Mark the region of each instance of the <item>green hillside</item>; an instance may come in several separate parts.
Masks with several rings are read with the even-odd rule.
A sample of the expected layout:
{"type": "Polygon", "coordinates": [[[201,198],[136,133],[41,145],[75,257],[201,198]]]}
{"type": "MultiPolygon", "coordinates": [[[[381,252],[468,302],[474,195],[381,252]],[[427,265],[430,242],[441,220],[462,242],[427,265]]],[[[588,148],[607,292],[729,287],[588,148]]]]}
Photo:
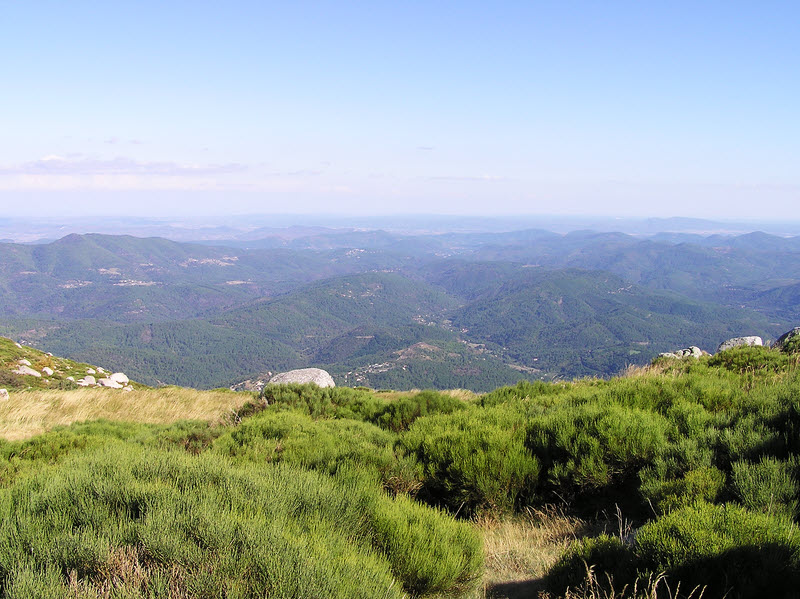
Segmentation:
{"type": "Polygon", "coordinates": [[[283,293],[315,280],[349,273],[397,267],[405,262],[403,258],[378,252],[318,251],[297,251],[282,249],[245,251],[197,244],[177,243],[163,239],[90,234],[70,235],[52,243],[40,245],[0,244],[0,313],[6,316],[55,318],[59,320],[100,319],[116,322],[147,322],[190,318],[233,308],[259,298],[283,293]]]}
{"type": "Polygon", "coordinates": [[[84,361],[112,364],[147,384],[176,384],[205,388],[228,385],[261,372],[313,366],[328,368],[342,384],[398,388],[464,388],[482,391],[523,379],[586,376],[611,376],[631,364],[643,364],[659,353],[691,343],[712,350],[724,339],[746,333],[774,338],[786,324],[775,325],[759,314],[700,303],[639,288],[607,273],[575,270],[548,271],[501,263],[463,263],[423,273],[428,282],[389,272],[373,272],[319,281],[278,297],[256,301],[209,318],[122,325],[102,320],[54,321],[7,319],[0,321],[8,335],[84,361]]]}
{"type": "Polygon", "coordinates": [[[526,276],[508,280],[453,314],[451,318],[453,325],[474,340],[490,344],[517,363],[537,367],[548,373],[563,376],[602,376],[621,371],[627,365],[648,360],[658,353],[681,347],[688,342],[711,351],[721,342],[744,331],[755,331],[764,337],[775,338],[783,328],[758,314],[696,302],[677,296],[650,292],[607,273],[592,271],[529,271],[526,276]]]}

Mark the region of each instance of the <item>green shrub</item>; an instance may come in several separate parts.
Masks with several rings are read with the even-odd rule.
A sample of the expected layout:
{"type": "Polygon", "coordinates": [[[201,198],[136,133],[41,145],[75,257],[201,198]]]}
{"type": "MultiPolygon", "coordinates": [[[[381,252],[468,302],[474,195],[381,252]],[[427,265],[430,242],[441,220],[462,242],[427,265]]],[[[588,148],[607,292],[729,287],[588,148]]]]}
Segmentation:
{"type": "Polygon", "coordinates": [[[466,515],[485,510],[510,511],[533,496],[539,472],[539,462],[524,447],[524,416],[512,407],[500,405],[492,408],[472,408],[448,414],[418,419],[400,439],[401,446],[416,458],[423,468],[423,487],[420,496],[435,504],[445,506],[457,513],[466,515]]]}
{"type": "Polygon", "coordinates": [[[607,489],[628,479],[644,466],[651,463],[666,447],[669,424],[663,416],[643,410],[612,405],[587,404],[562,406],[544,415],[532,419],[528,425],[525,443],[529,450],[541,460],[548,490],[564,496],[607,489]]]}
{"type": "Polygon", "coordinates": [[[783,343],[781,347],[781,351],[786,354],[795,354],[800,353],[800,335],[795,334],[788,339],[783,343]]]}
{"type": "Polygon", "coordinates": [[[438,414],[448,414],[465,408],[464,402],[456,398],[432,391],[423,391],[412,396],[398,399],[387,404],[372,420],[382,428],[398,432],[407,430],[414,421],[423,416],[438,414]]]}
{"type": "Polygon", "coordinates": [[[794,593],[800,580],[800,564],[798,560],[800,537],[790,522],[784,519],[750,512],[743,508],[733,505],[700,504],[678,510],[644,526],[636,536],[637,566],[649,572],[666,571],[670,579],[681,582],[683,589],[707,585],[706,597],[719,597],[726,593],[728,597],[787,597],[794,593]]]}
{"type": "Polygon", "coordinates": [[[405,583],[407,589],[413,593],[442,592],[455,589],[461,590],[469,586],[474,581],[482,566],[482,548],[479,538],[465,525],[419,504],[404,496],[398,496],[393,503],[384,502],[376,512],[374,524],[378,544],[390,558],[393,570],[405,583]]]}
{"type": "Polygon", "coordinates": [[[784,514],[791,517],[797,514],[798,500],[800,493],[796,476],[797,468],[797,460],[782,461],[769,457],[763,457],[760,461],[756,463],[741,461],[732,464],[731,482],[734,494],[745,507],[753,511],[771,514],[784,514]]]}
{"type": "Polygon", "coordinates": [[[371,392],[361,389],[354,389],[346,387],[333,387],[321,388],[314,384],[289,384],[285,385],[266,385],[260,395],[261,399],[271,406],[293,409],[309,415],[315,418],[347,418],[372,421],[385,405],[386,400],[380,399],[371,392]]]}
{"type": "Polygon", "coordinates": [[[501,387],[483,395],[478,401],[482,407],[490,407],[511,401],[516,401],[524,399],[533,399],[539,403],[544,404],[552,404],[556,400],[556,396],[571,390],[571,387],[562,383],[548,383],[541,381],[527,381],[523,380],[513,386],[501,387]]]}
{"type": "MultiPolygon", "coordinates": [[[[792,363],[792,359],[785,353],[772,350],[765,346],[751,346],[747,347],[736,347],[716,354],[710,358],[708,362],[709,366],[720,367],[739,374],[750,373],[771,373],[783,371],[792,363]]],[[[800,337],[796,338],[800,341],[800,337]]]]}
{"type": "Polygon", "coordinates": [[[353,466],[372,473],[388,488],[395,492],[415,492],[418,488],[420,475],[414,462],[395,450],[396,436],[370,423],[346,419],[328,420],[313,420],[310,416],[291,411],[265,411],[247,420],[215,442],[215,451],[237,459],[257,463],[274,463],[283,462],[334,474],[342,467],[353,466]]]}
{"type": "Polygon", "coordinates": [[[665,513],[701,502],[714,502],[721,496],[725,486],[726,478],[724,473],[713,466],[691,469],[681,476],[676,478],[668,477],[659,477],[654,468],[644,469],[640,475],[641,481],[640,491],[643,497],[647,501],[660,513],[665,513]]]}
{"type": "Polygon", "coordinates": [[[717,450],[718,455],[717,460],[722,466],[741,460],[757,460],[761,455],[775,452],[781,444],[780,434],[766,423],[763,414],[749,414],[737,419],[732,425],[720,431],[717,450]]]}

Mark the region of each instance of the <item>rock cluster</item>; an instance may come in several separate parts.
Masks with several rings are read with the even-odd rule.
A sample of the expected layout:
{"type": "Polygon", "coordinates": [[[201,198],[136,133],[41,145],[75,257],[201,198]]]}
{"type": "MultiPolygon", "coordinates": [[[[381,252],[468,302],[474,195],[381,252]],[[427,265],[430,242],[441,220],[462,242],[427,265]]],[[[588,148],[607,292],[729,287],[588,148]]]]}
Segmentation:
{"type": "Polygon", "coordinates": [[[321,387],[335,387],[335,383],[332,377],[327,371],[316,368],[307,368],[303,369],[299,369],[277,374],[269,380],[269,384],[313,383],[321,387]]]}
{"type": "MultiPolygon", "coordinates": [[[[76,381],[74,376],[64,376],[70,372],[76,365],[62,364],[57,361],[46,360],[47,366],[40,366],[39,363],[45,360],[40,360],[35,368],[30,359],[38,360],[38,357],[34,358],[32,354],[28,353],[31,359],[18,356],[15,362],[8,366],[13,374],[40,379],[47,377],[40,386],[52,388],[53,384],[66,381],[70,381],[81,387],[102,387],[129,391],[133,390],[128,376],[121,372],[111,373],[100,367],[86,367],[85,375],[76,381]]],[[[2,389],[4,393],[0,393],[0,399],[7,399],[8,390],[2,389]]],[[[18,343],[14,343],[19,349],[24,347],[18,343]]],[[[52,357],[52,353],[42,354],[52,357]]],[[[37,352],[37,356],[39,356],[42,352],[37,352]]]]}
{"type": "Polygon", "coordinates": [[[673,352],[668,352],[662,353],[657,357],[670,358],[677,358],[692,357],[696,359],[709,354],[696,346],[689,346],[688,348],[680,349],[673,352]]]}
{"type": "Polygon", "coordinates": [[[120,372],[109,375],[103,378],[97,379],[90,373],[98,373],[93,369],[87,369],[87,375],[76,381],[77,385],[85,387],[94,386],[115,389],[121,389],[125,391],[132,391],[133,387],[129,385],[129,379],[125,374],[120,372]]]}
{"type": "MultiPolygon", "coordinates": [[[[725,341],[718,346],[717,353],[722,352],[736,347],[759,346],[764,346],[762,338],[758,336],[743,336],[729,339],[725,341]]],[[[692,357],[697,358],[709,354],[696,346],[689,346],[688,348],[677,350],[673,352],[667,352],[659,354],[658,358],[677,358],[692,357]]],[[[774,349],[781,349],[788,343],[794,339],[800,337],[800,327],[795,327],[781,336],[770,346],[774,349]]]]}
{"type": "Polygon", "coordinates": [[[28,376],[33,376],[39,378],[42,376],[41,373],[35,370],[28,365],[20,364],[13,372],[16,374],[28,376]]]}
{"type": "Polygon", "coordinates": [[[233,385],[229,387],[233,391],[241,391],[260,392],[268,383],[273,375],[273,372],[265,372],[252,379],[248,379],[233,385]]]}
{"type": "MultiPolygon", "coordinates": [[[[74,382],[79,386],[86,387],[95,386],[116,389],[122,389],[126,391],[132,391],[133,387],[129,385],[130,381],[125,374],[120,372],[112,374],[98,380],[93,375],[97,373],[96,369],[89,368],[86,375],[76,381],[74,377],[69,376],[64,379],[74,382]]],[[[56,373],[51,367],[43,367],[41,373],[31,367],[31,362],[25,359],[20,359],[17,363],[17,368],[11,372],[20,375],[41,378],[43,374],[48,377],[52,377],[56,373]]],[[[103,369],[102,372],[108,374],[103,369]]],[[[2,399],[2,394],[0,394],[0,399],[2,399]]]]}

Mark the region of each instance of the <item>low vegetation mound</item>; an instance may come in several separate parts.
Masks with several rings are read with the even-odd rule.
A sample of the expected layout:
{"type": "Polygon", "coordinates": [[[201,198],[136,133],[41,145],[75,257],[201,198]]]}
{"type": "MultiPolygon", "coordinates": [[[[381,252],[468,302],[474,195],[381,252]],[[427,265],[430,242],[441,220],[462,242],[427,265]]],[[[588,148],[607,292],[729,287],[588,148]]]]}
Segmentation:
{"type": "MultiPolygon", "coordinates": [[[[572,528],[579,541],[557,540],[560,556],[543,576],[541,565],[516,570],[531,592],[545,588],[551,597],[693,597],[738,599],[795,596],[800,576],[800,369],[793,348],[735,347],[711,357],[657,360],[652,366],[615,379],[550,383],[524,382],[479,396],[426,391],[401,393],[309,385],[269,385],[259,395],[223,393],[242,402],[213,416],[173,422],[137,418],[157,396],[140,395],[144,404],[98,421],[75,423],[24,440],[0,442],[0,586],[5,597],[474,597],[483,562],[479,533],[489,521],[508,523],[507,530],[523,530],[516,523],[555,504],[560,514],[588,524],[572,528]],[[613,527],[601,524],[615,513],[613,527]]],[[[28,391],[29,404],[58,391],[28,391]]]]}

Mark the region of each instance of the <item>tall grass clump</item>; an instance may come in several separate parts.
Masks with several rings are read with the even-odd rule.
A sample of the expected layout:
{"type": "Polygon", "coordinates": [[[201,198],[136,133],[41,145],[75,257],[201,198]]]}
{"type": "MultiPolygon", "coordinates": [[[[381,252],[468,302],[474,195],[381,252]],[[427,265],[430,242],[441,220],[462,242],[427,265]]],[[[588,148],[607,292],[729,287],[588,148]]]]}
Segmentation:
{"type": "Polygon", "coordinates": [[[288,465],[268,466],[235,463],[210,451],[199,455],[137,447],[119,442],[85,454],[66,458],[61,464],[20,480],[0,493],[0,583],[3,596],[68,596],[227,597],[403,597],[406,592],[422,595],[465,588],[476,578],[481,565],[481,548],[476,534],[465,524],[404,498],[390,499],[365,475],[352,470],[333,477],[288,465]]]}

